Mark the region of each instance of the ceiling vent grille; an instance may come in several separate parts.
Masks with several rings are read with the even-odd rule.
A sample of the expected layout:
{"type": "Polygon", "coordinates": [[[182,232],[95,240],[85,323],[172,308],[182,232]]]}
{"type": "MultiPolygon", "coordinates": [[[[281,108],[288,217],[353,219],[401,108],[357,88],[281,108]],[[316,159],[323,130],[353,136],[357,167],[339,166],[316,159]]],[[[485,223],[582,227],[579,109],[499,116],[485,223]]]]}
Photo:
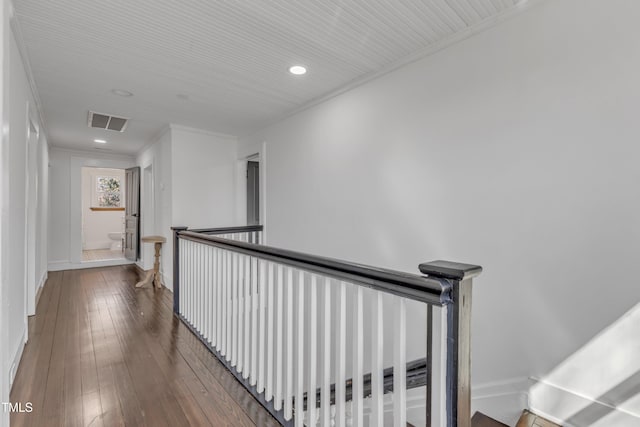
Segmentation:
{"type": "Polygon", "coordinates": [[[89,127],[123,132],[127,125],[128,119],[120,117],[89,111],[88,120],[88,125],[89,127]]]}

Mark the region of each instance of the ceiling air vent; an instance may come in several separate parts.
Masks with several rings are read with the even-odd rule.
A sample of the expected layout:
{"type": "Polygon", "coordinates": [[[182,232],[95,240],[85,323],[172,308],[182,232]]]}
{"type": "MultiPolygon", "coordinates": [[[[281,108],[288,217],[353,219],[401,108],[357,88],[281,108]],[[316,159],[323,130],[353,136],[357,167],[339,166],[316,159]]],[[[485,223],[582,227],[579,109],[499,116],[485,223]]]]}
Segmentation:
{"type": "Polygon", "coordinates": [[[93,128],[97,128],[122,132],[124,131],[128,122],[128,119],[95,112],[89,110],[88,122],[88,126],[93,128]]]}

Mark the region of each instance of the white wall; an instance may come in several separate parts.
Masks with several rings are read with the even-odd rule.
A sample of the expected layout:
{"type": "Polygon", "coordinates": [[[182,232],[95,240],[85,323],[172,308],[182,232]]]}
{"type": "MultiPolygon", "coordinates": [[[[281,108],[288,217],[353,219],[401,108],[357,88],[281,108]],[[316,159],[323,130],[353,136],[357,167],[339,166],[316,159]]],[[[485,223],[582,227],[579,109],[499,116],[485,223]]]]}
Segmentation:
{"type": "Polygon", "coordinates": [[[172,146],[173,219],[174,225],[184,225],[194,228],[230,226],[235,225],[235,173],[237,149],[237,141],[235,137],[172,125],[172,146]]]}
{"type": "MultiPolygon", "coordinates": [[[[29,159],[31,163],[27,164],[28,124],[29,116],[37,130],[42,130],[42,125],[38,119],[36,104],[16,40],[10,28],[12,9],[9,2],[3,1],[0,7],[0,22],[2,70],[2,98],[1,201],[1,231],[2,239],[0,297],[1,306],[0,315],[0,401],[8,403],[10,386],[27,337],[27,277],[32,278],[31,299],[35,298],[35,281],[45,276],[43,258],[47,257],[42,245],[47,243],[46,228],[43,219],[47,217],[46,198],[42,193],[48,188],[48,172],[46,166],[48,155],[48,146],[43,132],[33,139],[29,159]],[[27,217],[36,222],[27,234],[27,217]],[[27,210],[27,196],[33,209],[27,210]],[[27,270],[27,254],[30,260],[27,270]],[[29,192],[28,187],[35,191],[29,192]]],[[[0,426],[9,425],[8,412],[0,411],[0,426]]]]}
{"type": "Polygon", "coordinates": [[[83,232],[82,236],[83,240],[82,244],[83,250],[98,249],[108,249],[111,245],[113,241],[109,239],[108,233],[113,232],[124,232],[124,210],[120,211],[95,211],[90,208],[95,205],[93,199],[95,192],[96,178],[102,176],[111,176],[120,178],[121,186],[121,207],[125,208],[125,172],[121,169],[89,168],[82,168],[82,214],[83,232]]]}
{"type": "MultiPolygon", "coordinates": [[[[228,226],[236,223],[235,195],[236,171],[237,139],[234,137],[172,124],[158,135],[152,143],[139,154],[137,161],[143,175],[146,167],[152,164],[154,181],[153,185],[155,212],[153,219],[155,226],[152,234],[164,235],[168,240],[162,250],[161,270],[164,285],[172,289],[172,262],[173,244],[171,226],[186,226],[193,228],[228,226]]],[[[147,269],[152,268],[152,245],[143,245],[142,268],[147,269]]],[[[149,187],[143,182],[141,199],[144,200],[149,187]]],[[[145,212],[143,207],[141,223],[145,231],[145,212]]]]}
{"type": "Polygon", "coordinates": [[[134,166],[135,162],[132,157],[85,151],[80,151],[52,148],[50,154],[50,209],[49,228],[50,232],[49,243],[49,270],[60,270],[74,268],[81,268],[82,236],[82,208],[81,171],[82,167],[116,168],[123,169],[134,166]]]}
{"type": "MultiPolygon", "coordinates": [[[[5,0],[0,0],[0,118],[1,122],[0,135],[0,263],[0,342],[9,343],[9,306],[11,302],[8,295],[9,291],[8,272],[8,256],[9,242],[7,237],[10,226],[8,211],[9,167],[9,140],[7,130],[9,123],[9,52],[10,48],[9,11],[9,2],[5,0]]],[[[11,355],[12,349],[7,345],[2,345],[0,349],[0,401],[5,402],[9,400],[10,385],[9,374],[11,355]]],[[[9,425],[9,414],[5,412],[0,412],[0,427],[5,427],[9,425]]]]}
{"type": "MultiPolygon", "coordinates": [[[[137,162],[141,169],[142,182],[141,191],[141,200],[144,201],[148,191],[153,190],[154,212],[149,212],[143,202],[141,205],[141,226],[144,234],[165,236],[167,241],[162,250],[161,271],[164,284],[172,290],[172,239],[171,226],[172,196],[171,129],[166,127],[155,140],[138,155],[137,162]],[[153,172],[153,183],[145,182],[144,170],[151,165],[153,172]],[[147,226],[148,222],[153,222],[153,228],[147,226]]],[[[141,250],[141,267],[146,270],[153,268],[153,245],[143,244],[141,250]]]]}
{"type": "Polygon", "coordinates": [[[7,237],[11,244],[11,249],[8,254],[7,275],[8,282],[7,297],[10,302],[7,307],[9,314],[9,337],[7,343],[11,356],[16,358],[26,340],[26,322],[27,318],[25,289],[26,285],[25,267],[26,263],[25,251],[26,215],[26,172],[27,120],[27,104],[30,97],[28,84],[25,71],[21,61],[16,43],[12,35],[10,46],[9,137],[9,208],[8,212],[10,225],[7,237]]]}
{"type": "Polygon", "coordinates": [[[640,300],[640,287],[630,275],[612,273],[634,269],[640,249],[640,194],[636,184],[640,180],[637,108],[640,90],[636,71],[640,68],[640,28],[636,23],[640,2],[560,0],[537,2],[520,15],[478,35],[315,106],[241,141],[240,156],[257,150],[261,141],[266,141],[268,157],[266,168],[269,244],[413,272],[420,262],[442,259],[481,264],[485,270],[475,284],[473,322],[473,383],[477,391],[500,384],[526,384],[526,377],[545,375],[640,300]]]}
{"type": "Polygon", "coordinates": [[[41,289],[44,284],[47,277],[48,255],[48,226],[49,204],[49,146],[47,140],[43,131],[41,130],[39,135],[37,160],[38,166],[37,193],[38,206],[36,232],[36,267],[35,276],[37,288],[36,293],[41,289]]]}

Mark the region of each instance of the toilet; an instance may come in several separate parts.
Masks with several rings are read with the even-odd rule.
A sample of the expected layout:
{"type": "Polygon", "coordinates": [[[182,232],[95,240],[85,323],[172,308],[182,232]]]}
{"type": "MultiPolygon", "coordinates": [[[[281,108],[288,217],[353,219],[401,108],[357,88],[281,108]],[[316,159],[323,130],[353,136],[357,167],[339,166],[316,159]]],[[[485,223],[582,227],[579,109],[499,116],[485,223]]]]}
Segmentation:
{"type": "Polygon", "coordinates": [[[122,246],[123,234],[125,233],[119,232],[109,232],[108,235],[109,239],[112,241],[110,249],[112,251],[120,251],[122,250],[122,246]]]}

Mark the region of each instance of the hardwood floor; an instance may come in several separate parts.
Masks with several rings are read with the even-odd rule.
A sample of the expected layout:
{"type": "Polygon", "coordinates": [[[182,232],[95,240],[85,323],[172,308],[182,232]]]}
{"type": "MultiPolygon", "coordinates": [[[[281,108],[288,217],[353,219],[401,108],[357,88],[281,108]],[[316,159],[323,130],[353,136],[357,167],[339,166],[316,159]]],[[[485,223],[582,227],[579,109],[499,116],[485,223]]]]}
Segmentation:
{"type": "Polygon", "coordinates": [[[172,313],[171,293],[165,290],[135,289],[134,285],[139,278],[133,266],[119,266],[50,273],[34,316],[29,321],[29,337],[11,394],[11,402],[32,403],[33,411],[29,413],[11,413],[12,426],[199,426],[274,426],[279,425],[172,313]]]}

